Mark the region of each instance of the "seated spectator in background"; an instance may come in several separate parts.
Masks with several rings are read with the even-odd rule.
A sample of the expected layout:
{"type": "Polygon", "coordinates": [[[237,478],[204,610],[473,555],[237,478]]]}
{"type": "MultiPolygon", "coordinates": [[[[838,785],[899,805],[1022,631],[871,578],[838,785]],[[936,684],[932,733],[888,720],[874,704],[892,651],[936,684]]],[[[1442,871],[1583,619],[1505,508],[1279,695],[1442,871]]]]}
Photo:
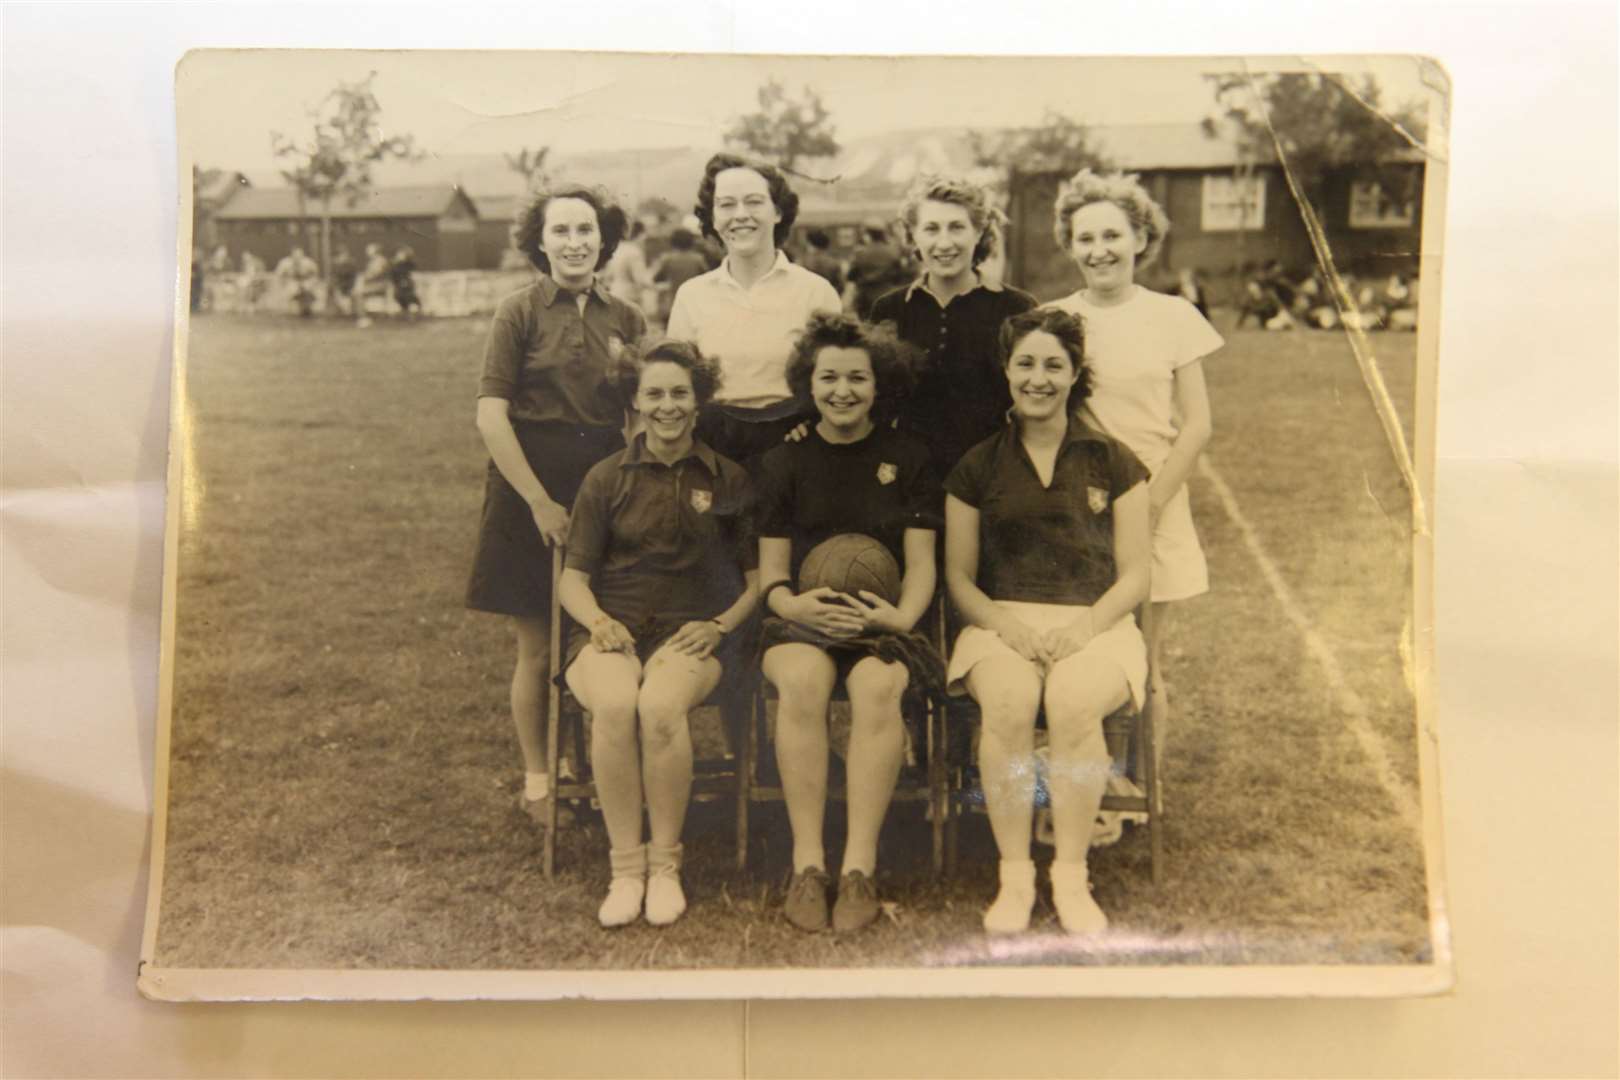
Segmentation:
{"type": "Polygon", "coordinates": [[[677,228],[669,235],[670,250],[661,255],[651,269],[651,277],[658,292],[657,318],[662,322],[668,323],[675,294],[687,281],[710,270],[707,259],[697,248],[696,235],[685,228],[677,228]]]}
{"type": "Polygon", "coordinates": [[[257,312],[259,302],[268,288],[265,262],[251,251],[244,251],[241,258],[240,288],[244,312],[253,313],[257,312]]]}
{"type": "Polygon", "coordinates": [[[1200,272],[1193,268],[1187,267],[1179,271],[1177,282],[1177,294],[1194,306],[1205,320],[1209,320],[1209,314],[1205,286],[1200,272]]]}
{"type": "Polygon", "coordinates": [[[360,270],[347,246],[339,247],[333,259],[332,270],[332,292],[328,299],[327,310],[338,310],[352,315],[355,304],[354,293],[360,270]]]}
{"type": "Polygon", "coordinates": [[[1241,328],[1249,317],[1253,317],[1260,328],[1274,330],[1295,328],[1294,321],[1275,292],[1268,288],[1258,278],[1247,281],[1235,328],[1241,328]]]}
{"type": "Polygon", "coordinates": [[[1276,299],[1284,311],[1290,311],[1293,306],[1296,292],[1279,260],[1271,259],[1264,265],[1258,278],[1262,288],[1270,292],[1276,299]]]}
{"type": "Polygon", "coordinates": [[[807,269],[825,278],[841,296],[844,289],[845,279],[842,265],[837,258],[829,254],[830,238],[823,229],[809,229],[806,235],[808,249],[799,263],[807,269]]]}
{"type": "Polygon", "coordinates": [[[395,300],[402,313],[414,318],[423,311],[423,306],[417,292],[414,277],[415,270],[414,251],[408,246],[402,246],[395,254],[390,264],[389,275],[393,288],[395,300]]]}
{"type": "Polygon", "coordinates": [[[380,244],[372,243],[366,246],[366,264],[358,281],[356,306],[357,326],[363,328],[371,326],[369,311],[374,300],[381,300],[385,305],[391,283],[389,260],[380,244]]]}
{"type": "Polygon", "coordinates": [[[274,274],[287,291],[287,298],[302,318],[311,317],[315,298],[314,284],[319,275],[319,268],[313,259],[306,255],[301,247],[294,247],[291,252],[278,263],[274,274]]]}
{"type": "Polygon", "coordinates": [[[1411,331],[1416,330],[1417,322],[1416,293],[1414,288],[1403,274],[1397,273],[1391,275],[1384,289],[1385,325],[1387,329],[1411,331]]]}

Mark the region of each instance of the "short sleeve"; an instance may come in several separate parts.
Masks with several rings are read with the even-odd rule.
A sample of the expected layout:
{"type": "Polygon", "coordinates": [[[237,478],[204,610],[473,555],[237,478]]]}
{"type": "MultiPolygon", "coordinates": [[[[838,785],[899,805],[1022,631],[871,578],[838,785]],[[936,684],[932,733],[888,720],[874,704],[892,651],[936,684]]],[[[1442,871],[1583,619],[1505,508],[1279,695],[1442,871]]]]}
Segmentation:
{"type": "Polygon", "coordinates": [[[484,364],[478,396],[512,400],[516,394],[523,357],[529,345],[528,322],[526,315],[526,293],[519,293],[508,297],[500,303],[492,320],[485,351],[484,364]]]}
{"type": "Polygon", "coordinates": [[[1110,502],[1124,495],[1137,485],[1148,479],[1149,472],[1134,452],[1117,440],[1111,440],[1109,459],[1110,477],[1110,502]]]}
{"type": "Polygon", "coordinates": [[[695,315],[692,310],[692,297],[696,279],[691,279],[684,283],[677,289],[673,302],[666,331],[667,337],[702,345],[698,342],[695,315]]]}
{"type": "Polygon", "coordinates": [[[622,318],[626,332],[626,339],[628,343],[634,345],[639,343],[647,337],[648,324],[645,314],[635,304],[623,303],[624,312],[622,318]]]}
{"type": "Polygon", "coordinates": [[[914,444],[905,489],[906,528],[941,531],[943,494],[937,471],[927,450],[920,444],[914,444]]]}
{"type": "Polygon", "coordinates": [[[783,444],[770,450],[760,458],[755,490],[754,517],[756,535],[763,537],[787,538],[792,536],[791,507],[792,481],[791,454],[796,444],[783,444]]]}
{"type": "Polygon", "coordinates": [[[758,569],[758,545],[754,522],[756,515],[756,491],[746,471],[741,466],[722,458],[718,480],[721,485],[720,512],[717,523],[721,530],[724,542],[732,550],[738,566],[746,573],[758,569]]]}
{"type": "Polygon", "coordinates": [[[945,480],[944,487],[946,494],[953,495],[965,504],[976,508],[980,506],[983,498],[989,446],[981,443],[962,457],[945,480]]]}
{"type": "Polygon", "coordinates": [[[1174,299],[1177,316],[1175,323],[1175,354],[1172,369],[1178,369],[1206,357],[1224,346],[1225,341],[1203,315],[1187,301],[1179,297],[1174,299]]]}
{"type": "Polygon", "coordinates": [[[604,562],[611,533],[610,508],[612,483],[618,471],[618,454],[594,465],[584,478],[571,510],[565,556],[565,567],[594,575],[604,562]]]}
{"type": "Polygon", "coordinates": [[[815,283],[812,292],[812,311],[816,312],[836,315],[842,313],[843,307],[841,299],[830,283],[819,275],[813,275],[815,283]]]}
{"type": "Polygon", "coordinates": [[[875,301],[871,310],[869,321],[875,324],[882,323],[891,323],[898,327],[901,321],[902,306],[904,298],[904,290],[895,290],[884,294],[875,301]]]}

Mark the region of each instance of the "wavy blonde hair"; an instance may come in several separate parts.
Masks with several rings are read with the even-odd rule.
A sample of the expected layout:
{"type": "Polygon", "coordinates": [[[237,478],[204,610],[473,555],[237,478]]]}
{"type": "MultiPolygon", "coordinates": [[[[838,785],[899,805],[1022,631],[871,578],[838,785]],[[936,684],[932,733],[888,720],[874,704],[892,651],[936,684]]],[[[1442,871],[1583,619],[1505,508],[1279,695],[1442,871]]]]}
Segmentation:
{"type": "Polygon", "coordinates": [[[1122,211],[1138,234],[1146,237],[1146,245],[1135,262],[1138,268],[1151,264],[1161,252],[1171,224],[1163,210],[1141,184],[1137,175],[1118,172],[1101,174],[1083,168],[1059,186],[1054,209],[1054,237],[1061,249],[1067,253],[1073,241],[1072,219],[1075,212],[1088,205],[1100,202],[1112,203],[1122,211]]]}

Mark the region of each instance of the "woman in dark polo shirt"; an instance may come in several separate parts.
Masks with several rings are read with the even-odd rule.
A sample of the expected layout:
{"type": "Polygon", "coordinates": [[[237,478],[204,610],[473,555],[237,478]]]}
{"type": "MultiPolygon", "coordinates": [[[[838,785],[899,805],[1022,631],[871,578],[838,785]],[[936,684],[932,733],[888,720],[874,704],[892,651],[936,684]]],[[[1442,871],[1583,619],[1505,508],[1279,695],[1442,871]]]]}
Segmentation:
{"type": "Polygon", "coordinates": [[[686,908],[680,881],[681,835],[691,787],[693,760],[686,714],[711,693],[742,650],[738,630],[749,620],[757,598],[757,576],[748,520],[751,487],[742,468],[692,436],[697,416],[719,382],[716,365],[687,342],[665,341],[648,352],[641,363],[624,363],[622,385],[645,427],[626,448],[591,467],[577,496],[558,598],[577,624],[567,643],[564,660],[566,684],[590,714],[593,774],[610,843],[611,885],[597,915],[603,927],[623,926],[643,915],[653,925],[671,924],[686,908]],[[643,806],[651,828],[643,844],[643,806]]]}
{"type": "Polygon", "coordinates": [[[1056,851],[1051,874],[1054,904],[1066,931],[1085,935],[1106,929],[1107,918],[1090,896],[1086,858],[1111,763],[1102,731],[1102,718],[1126,703],[1143,706],[1146,649],[1132,612],[1148,595],[1151,561],[1146,470],[1125,446],[1089,428],[1075,415],[1089,392],[1082,325],[1073,315],[1045,308],[1008,319],[999,337],[1013,413],[1010,424],[966,453],[946,481],[946,582],[951,598],[966,623],[947,667],[948,688],[971,694],[981,707],[980,767],[991,824],[1000,852],[999,893],[983,918],[986,930],[1003,934],[1027,929],[1035,896],[1035,869],[1030,857],[1034,786],[1033,737],[1037,712],[1044,703],[1050,737],[1049,778],[1056,851]]]}
{"type": "Polygon", "coordinates": [[[520,804],[536,821],[545,821],[545,801],[550,797],[544,740],[552,566],[547,546],[564,542],[569,529],[569,508],[588,467],[624,446],[625,404],[611,377],[619,353],[643,338],[647,322],[635,307],[610,295],[597,278],[626,231],[626,215],[603,190],[572,185],[541,192],[520,215],[513,229],[513,243],[541,273],[535,283],[505,298],[498,306],[489,333],[477,408],[477,424],[490,456],[478,542],[466,598],[468,608],[511,616],[517,643],[517,658],[510,691],[511,709],[526,773],[520,804]]]}
{"type": "Polygon", "coordinates": [[[887,422],[910,386],[908,351],[891,334],[844,315],[817,315],[805,326],[786,372],[798,399],[812,403],[820,419],[801,439],[769,449],[758,466],[760,566],[769,615],[762,628],[762,669],[780,693],[775,746],[793,838],[793,876],[785,903],[787,919],[804,930],[822,930],[829,920],[823,828],[829,759],[828,704],[835,685],[842,678],[852,707],[848,765],[848,826],[832,926],[845,932],[874,922],[880,908],[874,883],[879,835],[896,783],[903,752],[902,695],[940,692],[943,666],[928,639],[914,629],[935,593],[939,485],[925,446],[887,422]],[[825,587],[798,594],[793,584],[810,549],[837,534],[861,533],[880,541],[904,571],[894,603],[872,593],[845,595],[825,587]]]}
{"type": "Polygon", "coordinates": [[[995,361],[999,328],[1008,317],[1034,308],[1038,302],[1026,292],[981,277],[978,268],[992,253],[994,238],[990,220],[995,212],[985,189],[962,178],[927,176],[912,185],[899,212],[924,271],[918,281],[879,297],[872,310],[872,322],[894,322],[900,337],[926,354],[915,389],[900,411],[899,427],[924,441],[943,476],[967,450],[1002,427],[1009,404],[1006,383],[995,361]]]}

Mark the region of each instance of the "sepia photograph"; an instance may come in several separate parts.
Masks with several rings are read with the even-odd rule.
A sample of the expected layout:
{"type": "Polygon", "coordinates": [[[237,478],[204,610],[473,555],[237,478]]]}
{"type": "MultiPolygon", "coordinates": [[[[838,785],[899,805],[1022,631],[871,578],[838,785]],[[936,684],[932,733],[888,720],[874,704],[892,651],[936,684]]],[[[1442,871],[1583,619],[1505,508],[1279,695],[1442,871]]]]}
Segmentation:
{"type": "Polygon", "coordinates": [[[1451,987],[1432,694],[1434,422],[1450,83],[1435,62],[1415,56],[1099,58],[844,57],[602,53],[212,50],[189,53],[175,72],[181,197],[153,864],[138,985],[162,1000],[1415,995],[1451,987]]]}

